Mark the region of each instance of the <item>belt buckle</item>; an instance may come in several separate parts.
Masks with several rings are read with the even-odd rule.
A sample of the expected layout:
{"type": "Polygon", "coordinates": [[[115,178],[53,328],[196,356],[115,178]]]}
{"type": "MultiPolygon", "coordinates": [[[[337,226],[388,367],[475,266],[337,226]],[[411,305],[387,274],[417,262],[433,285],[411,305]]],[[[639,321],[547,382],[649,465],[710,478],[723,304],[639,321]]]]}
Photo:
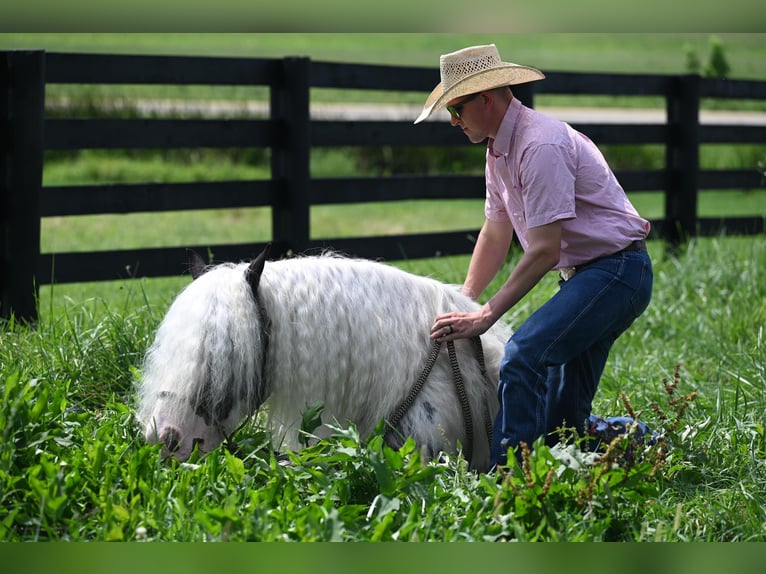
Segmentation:
{"type": "Polygon", "coordinates": [[[559,269],[559,273],[561,278],[565,282],[569,280],[575,275],[577,271],[576,267],[572,266],[573,267],[568,267],[559,269]]]}

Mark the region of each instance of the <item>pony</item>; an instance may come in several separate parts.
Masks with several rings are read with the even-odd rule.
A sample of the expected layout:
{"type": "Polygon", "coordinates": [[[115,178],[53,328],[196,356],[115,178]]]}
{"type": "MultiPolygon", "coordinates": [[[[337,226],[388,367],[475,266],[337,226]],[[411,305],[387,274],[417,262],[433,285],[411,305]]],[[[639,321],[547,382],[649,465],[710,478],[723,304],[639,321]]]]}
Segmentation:
{"type": "MultiPolygon", "coordinates": [[[[190,252],[191,282],[174,298],[145,355],[137,383],[137,418],[147,442],[163,444],[162,453],[186,461],[196,447],[202,454],[213,450],[262,407],[273,439],[284,449],[300,449],[299,431],[302,415],[309,405],[322,404],[322,424],[314,433],[315,439],[330,435],[329,424],[355,425],[361,437],[368,437],[404,401],[435,349],[428,332],[435,316],[451,310],[477,310],[478,304],[450,285],[382,263],[329,252],[266,262],[268,247],[251,262],[206,264],[197,253],[190,252]]],[[[421,390],[401,416],[390,443],[398,447],[409,435],[430,457],[461,452],[471,430],[455,391],[454,371],[445,350],[440,348],[421,390]]],[[[498,410],[497,387],[499,367],[511,329],[500,321],[480,337],[486,369],[482,370],[470,340],[455,340],[453,349],[473,417],[474,446],[471,467],[484,470],[489,462],[489,439],[481,422],[481,413],[493,420],[498,410]]]]}

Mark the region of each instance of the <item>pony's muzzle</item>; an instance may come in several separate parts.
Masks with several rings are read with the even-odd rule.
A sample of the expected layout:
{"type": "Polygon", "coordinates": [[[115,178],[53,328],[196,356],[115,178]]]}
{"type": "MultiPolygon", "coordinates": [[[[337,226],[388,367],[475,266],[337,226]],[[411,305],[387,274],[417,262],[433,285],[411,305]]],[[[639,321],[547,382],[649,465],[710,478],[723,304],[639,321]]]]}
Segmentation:
{"type": "Polygon", "coordinates": [[[191,439],[191,445],[185,444],[184,439],[180,431],[174,427],[166,427],[160,433],[158,437],[158,442],[162,444],[165,455],[173,456],[181,460],[185,460],[196,448],[201,454],[204,450],[205,438],[197,437],[191,439]]]}
{"type": "Polygon", "coordinates": [[[172,454],[179,449],[181,438],[181,433],[176,429],[172,427],[168,427],[162,431],[159,437],[159,441],[164,445],[168,452],[172,454]]]}

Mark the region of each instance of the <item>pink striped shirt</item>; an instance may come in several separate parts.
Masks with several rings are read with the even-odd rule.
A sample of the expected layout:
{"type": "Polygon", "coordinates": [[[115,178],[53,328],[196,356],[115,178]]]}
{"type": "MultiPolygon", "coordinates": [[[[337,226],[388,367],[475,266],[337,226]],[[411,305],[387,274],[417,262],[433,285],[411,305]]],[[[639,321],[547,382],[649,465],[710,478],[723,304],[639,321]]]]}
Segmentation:
{"type": "Polygon", "coordinates": [[[650,229],[650,222],[640,217],[595,144],[588,138],[565,123],[523,106],[518,99],[513,99],[494,138],[489,141],[486,158],[486,193],[485,216],[492,221],[510,221],[523,248],[528,248],[527,229],[562,220],[561,256],[556,268],[574,266],[621,250],[635,240],[646,238],[650,229]]]}

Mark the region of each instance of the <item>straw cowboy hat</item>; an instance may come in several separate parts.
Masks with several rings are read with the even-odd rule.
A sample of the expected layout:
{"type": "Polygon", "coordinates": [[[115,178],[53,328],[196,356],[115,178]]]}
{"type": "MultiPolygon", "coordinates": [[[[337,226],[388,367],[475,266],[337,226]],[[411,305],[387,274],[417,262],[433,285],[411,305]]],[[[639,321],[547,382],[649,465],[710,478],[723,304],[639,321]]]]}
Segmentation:
{"type": "Polygon", "coordinates": [[[440,56],[440,68],[441,82],[436,86],[428,97],[421,113],[414,123],[420,123],[441,107],[454,98],[472,94],[499,87],[524,83],[544,79],[543,73],[534,68],[506,62],[502,62],[495,44],[470,47],[440,56]]]}

